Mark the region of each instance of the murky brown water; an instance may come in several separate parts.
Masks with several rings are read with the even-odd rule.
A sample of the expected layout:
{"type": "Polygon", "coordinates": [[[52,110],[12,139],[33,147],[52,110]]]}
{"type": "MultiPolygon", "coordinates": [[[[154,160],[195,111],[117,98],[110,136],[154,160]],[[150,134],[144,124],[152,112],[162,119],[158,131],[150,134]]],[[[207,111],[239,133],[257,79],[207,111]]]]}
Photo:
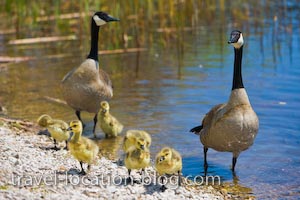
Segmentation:
{"type": "MultiPolygon", "coordinates": [[[[229,95],[232,77],[233,55],[233,48],[225,43],[231,30],[236,27],[231,24],[224,25],[219,28],[202,24],[196,29],[184,31],[182,40],[183,54],[179,54],[180,51],[176,37],[171,37],[165,47],[160,40],[156,42],[155,37],[160,38],[162,33],[155,33],[153,42],[146,52],[105,55],[100,56],[100,65],[110,74],[114,87],[114,98],[110,101],[112,113],[125,125],[125,131],[129,129],[144,129],[152,135],[153,141],[152,151],[153,155],[164,145],[172,146],[180,151],[184,159],[184,175],[195,175],[203,173],[202,146],[199,142],[199,138],[188,132],[191,127],[198,124],[204,115],[213,105],[226,101],[229,95]]],[[[240,196],[254,196],[260,199],[273,198],[296,198],[300,196],[300,167],[299,102],[300,62],[299,9],[293,9],[297,4],[293,1],[288,1],[289,12],[286,19],[274,24],[273,19],[266,18],[263,26],[251,22],[242,27],[245,39],[243,66],[244,83],[253,106],[260,119],[260,130],[254,145],[240,156],[237,166],[237,179],[233,180],[230,168],[231,154],[217,152],[210,150],[208,155],[209,165],[209,174],[221,176],[228,190],[240,196]]],[[[73,110],[67,106],[50,100],[48,98],[62,99],[60,81],[69,70],[81,63],[88,51],[88,45],[81,46],[79,40],[28,45],[9,45],[8,41],[15,39],[13,34],[0,35],[1,55],[17,56],[23,55],[35,57],[31,61],[0,65],[0,102],[6,107],[8,116],[36,120],[43,112],[68,121],[76,118],[73,110]]],[[[120,145],[122,141],[122,136],[115,139],[104,139],[104,135],[98,126],[97,131],[102,152],[108,157],[115,158],[121,154],[120,145]]],[[[92,137],[93,114],[83,113],[83,118],[87,125],[84,134],[92,137]]],[[[89,31],[85,29],[84,38],[88,39],[89,31]]]]}

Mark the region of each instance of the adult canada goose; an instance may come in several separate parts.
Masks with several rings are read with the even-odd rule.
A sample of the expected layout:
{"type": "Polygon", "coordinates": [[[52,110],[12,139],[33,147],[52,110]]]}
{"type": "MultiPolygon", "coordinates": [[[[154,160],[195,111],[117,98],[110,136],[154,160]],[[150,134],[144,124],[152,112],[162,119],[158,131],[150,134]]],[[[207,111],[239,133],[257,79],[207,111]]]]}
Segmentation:
{"type": "Polygon", "coordinates": [[[137,146],[143,146],[148,149],[150,149],[149,148],[151,144],[151,138],[149,134],[145,131],[139,130],[128,130],[124,138],[123,145],[123,149],[125,153],[133,149],[137,148],[137,146]]]}
{"type": "Polygon", "coordinates": [[[99,151],[97,144],[93,141],[87,138],[82,136],[82,131],[83,127],[81,121],[77,120],[75,120],[70,122],[70,126],[68,130],[73,132],[73,135],[69,143],[68,142],[68,147],[72,155],[79,161],[81,166],[81,170],[80,174],[85,175],[86,173],[83,168],[83,163],[87,163],[88,165],[88,169],[89,171],[91,165],[95,160],[99,151]]]}
{"type": "Polygon", "coordinates": [[[101,102],[100,115],[100,126],[106,137],[115,137],[120,133],[121,133],[123,129],[123,125],[113,116],[111,115],[109,111],[110,109],[109,103],[107,101],[103,101],[101,102]]]}
{"type": "MultiPolygon", "coordinates": [[[[180,187],[181,183],[181,179],[182,163],[182,158],[179,152],[172,148],[168,147],[164,147],[156,156],[155,163],[155,167],[160,176],[163,175],[167,174],[168,175],[178,174],[178,184],[180,187]]],[[[166,188],[163,184],[161,189],[164,191],[166,188]]]]}
{"type": "Polygon", "coordinates": [[[253,143],[258,131],[259,125],[258,117],[252,108],[242,80],[242,54],[244,41],[242,33],[237,30],[231,31],[231,34],[228,43],[234,45],[234,68],[232,88],[230,97],[227,103],[217,105],[210,110],[205,116],[202,121],[202,125],[192,128],[190,131],[200,135],[200,139],[204,147],[204,168],[206,173],[208,165],[207,164],[207,152],[209,148],[224,152],[233,152],[232,165],[232,171],[234,172],[237,159],[240,153],[250,147],[253,143]]]}
{"type": "Polygon", "coordinates": [[[39,117],[37,121],[40,126],[47,128],[50,134],[54,141],[54,145],[55,145],[53,149],[55,150],[59,150],[59,148],[57,146],[57,142],[60,142],[65,141],[66,145],[66,148],[67,150],[68,140],[70,136],[69,131],[67,131],[68,127],[68,124],[65,122],[61,120],[56,119],[52,119],[49,115],[45,114],[39,117]]]}
{"type": "Polygon", "coordinates": [[[103,12],[96,12],[93,16],[91,20],[91,47],[90,52],[86,59],[80,66],[75,68],[66,74],[62,81],[62,85],[63,93],[65,99],[68,105],[74,109],[78,119],[82,122],[81,115],[80,117],[81,111],[86,111],[91,113],[95,113],[94,122],[93,133],[96,138],[95,130],[97,122],[97,115],[99,111],[100,107],[100,103],[102,100],[109,99],[113,96],[113,90],[111,81],[107,73],[101,69],[99,69],[98,58],[98,35],[100,26],[112,21],[119,21],[119,20],[103,12]]]}

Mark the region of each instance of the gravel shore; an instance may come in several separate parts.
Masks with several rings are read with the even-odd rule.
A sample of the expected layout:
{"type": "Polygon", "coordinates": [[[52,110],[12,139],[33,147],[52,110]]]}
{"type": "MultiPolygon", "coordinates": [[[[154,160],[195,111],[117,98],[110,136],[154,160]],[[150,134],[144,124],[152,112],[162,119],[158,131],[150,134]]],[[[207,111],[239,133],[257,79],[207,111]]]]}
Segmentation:
{"type": "MultiPolygon", "coordinates": [[[[0,118],[0,160],[1,164],[0,175],[0,199],[148,199],[225,199],[222,194],[210,186],[191,186],[171,187],[164,192],[160,192],[160,185],[156,182],[154,169],[150,167],[146,169],[148,179],[142,184],[127,184],[125,180],[127,176],[127,169],[116,162],[112,161],[100,156],[96,163],[92,166],[90,172],[85,176],[78,175],[79,163],[72,157],[68,151],[62,149],[58,151],[51,150],[53,143],[51,139],[45,135],[38,135],[40,128],[30,122],[0,118]]],[[[137,180],[141,175],[134,171],[133,175],[137,180]]]]}

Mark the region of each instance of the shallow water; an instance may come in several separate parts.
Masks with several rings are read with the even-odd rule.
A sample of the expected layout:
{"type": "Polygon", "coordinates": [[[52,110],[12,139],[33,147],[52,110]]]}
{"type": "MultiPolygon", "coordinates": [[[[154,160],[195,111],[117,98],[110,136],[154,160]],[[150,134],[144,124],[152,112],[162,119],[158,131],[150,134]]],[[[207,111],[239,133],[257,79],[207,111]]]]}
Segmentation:
{"type": "MultiPolygon", "coordinates": [[[[213,31],[214,28],[200,28],[195,31],[185,32],[184,43],[184,54],[178,55],[176,39],[166,49],[155,43],[147,52],[109,55],[100,56],[100,64],[110,75],[114,85],[114,98],[110,101],[111,111],[125,126],[125,130],[132,129],[142,129],[148,131],[154,140],[151,150],[154,156],[162,146],[169,145],[180,151],[183,157],[184,175],[190,175],[194,176],[203,174],[203,157],[202,146],[199,141],[199,137],[189,132],[190,128],[199,125],[204,115],[214,105],[227,101],[230,93],[233,70],[233,48],[226,42],[230,32],[234,27],[229,25],[221,32],[213,31]]],[[[300,53],[299,20],[292,20],[293,27],[285,26],[276,28],[272,21],[266,21],[266,25],[258,30],[254,28],[245,29],[244,34],[245,43],[243,61],[243,80],[252,105],[260,120],[260,129],[254,144],[251,148],[240,155],[236,169],[236,177],[233,181],[233,176],[230,170],[231,154],[217,152],[210,149],[208,153],[208,174],[221,176],[223,181],[228,184],[234,193],[245,197],[254,196],[260,199],[273,198],[296,198],[300,196],[300,158],[299,112],[300,102],[300,53]]],[[[15,56],[19,54],[37,57],[31,61],[11,64],[0,68],[0,100],[7,110],[7,116],[35,120],[40,114],[47,113],[54,117],[66,120],[76,119],[74,111],[67,106],[48,100],[46,96],[62,100],[62,95],[59,87],[62,77],[71,69],[81,63],[87,53],[87,49],[78,49],[76,40],[60,44],[47,44],[15,46],[7,45],[0,52],[6,55],[15,56]],[[48,55],[57,55],[64,52],[64,56],[53,58],[48,55]]],[[[122,136],[115,139],[103,139],[103,134],[98,126],[99,143],[104,154],[113,157],[118,157],[121,153],[119,148],[122,141],[122,136]]],[[[84,112],[83,118],[87,125],[84,135],[92,136],[93,116],[84,112]]],[[[12,36],[8,35],[1,35],[1,40],[5,45],[12,36]]],[[[289,13],[299,18],[299,11],[289,13]]]]}

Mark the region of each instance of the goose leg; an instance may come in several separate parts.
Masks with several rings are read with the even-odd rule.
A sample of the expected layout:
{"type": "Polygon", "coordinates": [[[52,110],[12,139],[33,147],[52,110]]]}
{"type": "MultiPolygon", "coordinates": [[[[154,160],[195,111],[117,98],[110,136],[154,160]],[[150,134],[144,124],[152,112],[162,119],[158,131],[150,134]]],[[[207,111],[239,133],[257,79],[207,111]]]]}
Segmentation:
{"type": "Polygon", "coordinates": [[[58,150],[60,149],[57,147],[57,142],[54,138],[54,148],[53,149],[57,151],[58,150]]]}
{"type": "Polygon", "coordinates": [[[80,114],[82,113],[80,111],[76,110],[75,114],[76,114],[77,117],[82,123],[84,129],[85,125],[82,120],[80,114]]]}
{"type": "Polygon", "coordinates": [[[130,177],[131,171],[131,169],[128,169],[128,173],[127,184],[131,182],[132,182],[131,175],[130,177]]]}
{"type": "Polygon", "coordinates": [[[66,145],[64,149],[67,150],[68,150],[68,141],[66,139],[65,143],[66,145]]]}
{"type": "Polygon", "coordinates": [[[145,178],[145,175],[146,173],[144,168],[142,169],[140,175],[141,173],[141,178],[139,183],[142,183],[143,182],[143,178],[145,178]]]}
{"type": "Polygon", "coordinates": [[[95,132],[98,119],[98,113],[96,113],[94,119],[94,123],[93,132],[95,139],[96,137],[96,133],[95,132]]]}
{"type": "Polygon", "coordinates": [[[181,186],[181,171],[178,171],[178,186],[181,186]]]}
{"type": "Polygon", "coordinates": [[[208,148],[206,147],[204,147],[203,151],[204,149],[204,171],[206,177],[206,175],[208,166],[207,159],[207,154],[208,148]]]}
{"type": "Polygon", "coordinates": [[[83,164],[80,160],[81,172],[78,174],[85,175],[86,175],[86,173],[83,168],[83,164]]]}
{"type": "Polygon", "coordinates": [[[161,192],[163,192],[168,188],[165,186],[164,179],[165,181],[165,176],[163,176],[161,177],[162,185],[160,188],[161,192]]]}
{"type": "Polygon", "coordinates": [[[233,157],[232,160],[232,172],[236,171],[235,170],[235,166],[237,161],[237,157],[233,157]]]}

